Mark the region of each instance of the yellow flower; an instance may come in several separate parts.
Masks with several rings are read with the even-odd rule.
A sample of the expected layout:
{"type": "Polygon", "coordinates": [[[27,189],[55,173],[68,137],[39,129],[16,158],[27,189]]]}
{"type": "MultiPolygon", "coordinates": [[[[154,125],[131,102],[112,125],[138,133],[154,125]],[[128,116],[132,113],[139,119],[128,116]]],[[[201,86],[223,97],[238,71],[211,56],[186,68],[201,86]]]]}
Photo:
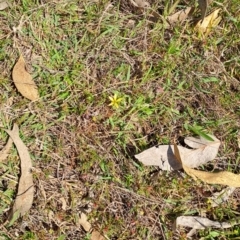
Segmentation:
{"type": "Polygon", "coordinates": [[[118,108],[120,103],[121,102],[123,98],[118,98],[117,93],[116,95],[115,93],[113,97],[109,97],[109,98],[111,102],[109,105],[110,106],[115,107],[113,108],[118,108]]]}

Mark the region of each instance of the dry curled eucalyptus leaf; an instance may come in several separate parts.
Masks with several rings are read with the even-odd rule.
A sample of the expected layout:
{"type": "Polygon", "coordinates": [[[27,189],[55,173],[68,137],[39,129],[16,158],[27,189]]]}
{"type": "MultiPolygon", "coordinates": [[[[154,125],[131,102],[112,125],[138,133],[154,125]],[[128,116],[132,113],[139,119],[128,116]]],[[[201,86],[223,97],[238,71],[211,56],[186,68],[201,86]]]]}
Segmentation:
{"type": "Polygon", "coordinates": [[[21,56],[20,55],[19,59],[15,65],[13,69],[12,76],[14,83],[16,87],[21,94],[28,99],[34,101],[38,99],[39,97],[38,91],[36,85],[32,79],[31,75],[26,71],[24,58],[21,56]]]}
{"type": "Polygon", "coordinates": [[[219,184],[228,186],[233,187],[240,187],[240,175],[225,171],[217,172],[209,172],[201,171],[189,168],[185,166],[183,167],[186,173],[196,180],[197,179],[199,179],[209,184],[219,184]]]}
{"type": "MultiPolygon", "coordinates": [[[[178,148],[182,157],[182,160],[185,165],[191,168],[197,167],[208,162],[212,160],[216,157],[220,145],[220,141],[212,135],[213,141],[209,141],[201,137],[199,138],[193,138],[189,137],[185,138],[185,143],[191,147],[196,149],[191,149],[180,146],[178,148]]],[[[171,171],[172,170],[177,170],[182,168],[181,162],[178,161],[174,153],[174,145],[162,145],[153,147],[146,150],[134,156],[145,165],[149,166],[153,165],[154,166],[159,166],[163,170],[171,171]]]]}
{"type": "Polygon", "coordinates": [[[237,225],[237,221],[236,223],[224,222],[213,221],[207,218],[194,216],[181,216],[176,218],[176,227],[181,226],[187,227],[195,229],[203,229],[211,227],[214,228],[229,228],[235,226],[233,225],[237,225]]]}
{"type": "Polygon", "coordinates": [[[5,130],[9,135],[12,139],[17,149],[20,158],[21,164],[21,174],[18,185],[18,189],[16,198],[13,207],[10,212],[9,217],[10,223],[13,218],[16,220],[19,217],[24,215],[31,207],[33,202],[34,190],[32,173],[31,172],[32,164],[31,160],[30,155],[27,148],[19,136],[19,129],[16,123],[14,125],[12,130],[5,130]]]}
{"type": "Polygon", "coordinates": [[[178,146],[175,143],[174,145],[174,153],[177,160],[181,163],[183,168],[185,172],[195,180],[199,179],[204,182],[206,183],[213,184],[217,184],[226,185],[232,187],[240,187],[240,175],[225,171],[217,172],[208,172],[196,170],[189,167],[185,165],[182,157],[181,156],[178,146]]]}

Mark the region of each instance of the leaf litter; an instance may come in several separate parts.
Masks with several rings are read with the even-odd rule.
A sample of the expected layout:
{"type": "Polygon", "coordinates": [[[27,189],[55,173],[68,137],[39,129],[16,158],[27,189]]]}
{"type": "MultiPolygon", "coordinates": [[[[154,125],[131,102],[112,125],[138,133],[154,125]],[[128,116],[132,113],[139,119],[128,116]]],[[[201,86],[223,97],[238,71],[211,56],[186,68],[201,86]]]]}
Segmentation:
{"type": "Polygon", "coordinates": [[[23,216],[26,212],[28,212],[32,205],[33,201],[34,192],[33,179],[31,171],[32,166],[32,162],[27,148],[19,136],[19,128],[17,124],[14,124],[13,129],[11,130],[4,129],[8,134],[12,140],[16,147],[20,158],[21,164],[21,174],[18,185],[18,189],[16,198],[12,208],[9,215],[8,219],[11,223],[19,217],[23,216]]]}
{"type": "Polygon", "coordinates": [[[193,12],[193,8],[192,7],[188,7],[185,9],[183,9],[167,17],[167,20],[169,24],[173,26],[177,24],[177,23],[181,23],[187,19],[192,13],[193,12]]]}
{"type": "MultiPolygon", "coordinates": [[[[184,148],[184,147],[173,145],[166,145],[152,148],[151,153],[147,150],[147,152],[136,155],[137,159],[146,165],[155,165],[160,166],[163,170],[167,170],[169,171],[183,168],[185,171],[195,179],[199,178],[203,180],[201,176],[192,168],[197,167],[212,160],[216,157],[220,143],[215,137],[213,142],[204,141],[204,138],[200,139],[192,138],[186,138],[185,143],[190,147],[195,149],[184,148]],[[148,160],[144,159],[148,154],[148,160]],[[176,149],[178,149],[178,154],[176,153],[176,149]],[[152,157],[156,157],[156,159],[151,159],[152,157]],[[179,158],[175,156],[179,154],[179,158]]],[[[16,146],[21,160],[21,174],[17,197],[12,210],[13,214],[18,212],[21,216],[31,208],[33,197],[33,182],[31,172],[30,170],[32,166],[30,157],[26,147],[19,137],[18,128],[15,124],[12,131],[6,130],[10,137],[6,146],[0,153],[0,161],[2,156],[8,157],[4,154],[5,148],[9,150],[12,144],[12,139],[16,146]],[[28,205],[23,203],[26,199],[30,200],[28,205]],[[27,159],[24,164],[22,157],[27,156],[27,159]],[[28,180],[22,180],[23,176],[28,180]],[[22,203],[20,203],[20,198],[22,203]]],[[[39,98],[36,85],[32,80],[31,76],[25,69],[25,61],[21,55],[13,70],[13,80],[19,92],[25,97],[31,100],[36,100],[39,98]]],[[[177,218],[177,225],[181,225],[182,221],[189,225],[183,225],[189,227],[196,228],[200,226],[221,227],[228,227],[229,223],[221,223],[212,221],[206,218],[181,216],[181,217],[177,218]],[[189,221],[190,218],[194,220],[189,221]]],[[[167,18],[168,22],[172,25],[183,22],[189,15],[192,9],[190,6],[187,9],[179,11],[167,18]]],[[[205,24],[201,23],[202,33],[208,34],[210,29],[219,23],[221,19],[215,22],[212,16],[210,20],[205,20],[205,24]]],[[[79,223],[87,232],[91,230],[91,225],[87,220],[87,216],[82,212],[79,223]]],[[[204,3],[201,8],[201,15],[204,21],[209,1],[209,0],[198,1],[200,6],[200,1],[204,3]]],[[[103,237],[98,231],[93,231],[91,239],[103,239],[103,237]]],[[[140,7],[147,7],[141,5],[146,1],[134,1],[140,7]]],[[[231,186],[231,194],[235,188],[231,186]]],[[[229,177],[227,174],[226,176],[222,176],[222,178],[229,177]]],[[[63,209],[65,209],[64,200],[63,202],[63,209]]]]}
{"type": "Polygon", "coordinates": [[[202,20],[199,21],[195,27],[196,30],[203,36],[208,36],[212,29],[216,27],[220,23],[221,19],[221,16],[219,16],[220,9],[217,9],[214,11],[209,15],[202,20]]]}
{"type": "Polygon", "coordinates": [[[87,220],[87,216],[86,214],[82,212],[80,215],[80,217],[78,221],[78,224],[80,224],[86,232],[91,232],[91,236],[90,240],[103,240],[105,239],[98,231],[94,230],[92,232],[92,227],[91,223],[87,220]]]}
{"type": "Polygon", "coordinates": [[[87,215],[85,213],[81,213],[80,216],[78,223],[81,225],[86,232],[90,231],[91,227],[90,221],[89,223],[87,220],[87,215]]]}
{"type": "MultiPolygon", "coordinates": [[[[135,156],[139,161],[148,166],[152,165],[159,166],[163,170],[171,171],[183,168],[185,172],[195,180],[199,179],[206,183],[226,185],[229,187],[209,198],[212,207],[215,207],[228,200],[229,196],[232,194],[236,187],[240,187],[240,175],[225,171],[219,172],[206,172],[193,169],[214,159],[217,155],[220,144],[220,141],[214,136],[209,135],[214,141],[207,140],[202,137],[198,138],[188,137],[184,139],[185,144],[194,149],[187,148],[175,145],[164,145],[150,148],[135,156]]],[[[240,223],[239,222],[233,223],[221,223],[216,221],[212,221],[206,218],[189,216],[181,216],[176,219],[176,227],[179,225],[189,227],[195,229],[203,229],[207,227],[228,228],[240,223]]]]}
{"type": "Polygon", "coordinates": [[[240,187],[240,175],[235,174],[227,171],[215,172],[209,172],[201,171],[189,168],[189,167],[184,166],[184,168],[185,172],[195,180],[199,179],[206,183],[211,184],[215,184],[226,185],[232,187],[240,187]]]}
{"type": "Polygon", "coordinates": [[[174,230],[181,226],[184,227],[192,228],[186,236],[188,237],[186,238],[192,239],[192,236],[197,232],[195,231],[199,229],[212,228],[219,228],[224,229],[234,227],[235,225],[239,225],[240,221],[240,219],[234,219],[228,222],[225,222],[213,221],[205,217],[191,216],[178,216],[174,224],[174,230]]]}
{"type": "Polygon", "coordinates": [[[12,73],[12,77],[15,85],[18,91],[26,98],[33,101],[37,100],[39,97],[38,91],[37,87],[35,83],[32,79],[32,77],[26,70],[26,66],[24,58],[23,58],[21,54],[18,60],[13,69],[12,73]]]}
{"type": "MultiPolygon", "coordinates": [[[[178,146],[182,159],[183,164],[187,166],[192,168],[197,167],[208,162],[212,160],[216,157],[220,145],[220,141],[216,138],[212,136],[215,141],[209,141],[203,138],[204,137],[196,138],[188,137],[183,140],[188,146],[197,149],[190,149],[182,146],[178,146]]],[[[182,164],[176,158],[174,151],[174,145],[161,145],[159,146],[150,148],[146,150],[139,154],[135,155],[136,158],[145,165],[159,166],[163,170],[169,171],[182,169],[182,164]]]]}
{"type": "Polygon", "coordinates": [[[176,218],[175,227],[182,226],[191,228],[196,229],[204,229],[208,227],[215,228],[229,228],[234,226],[235,225],[239,224],[239,223],[238,219],[236,219],[232,222],[223,222],[213,221],[209,219],[204,217],[186,216],[181,216],[176,218]]]}
{"type": "MultiPolygon", "coordinates": [[[[199,21],[197,23],[194,28],[198,32],[204,37],[208,36],[212,29],[216,27],[220,23],[221,19],[219,15],[220,9],[217,9],[211,13],[211,14],[206,17],[206,15],[208,8],[212,1],[213,0],[198,0],[198,4],[201,12],[201,16],[199,21]]],[[[168,28],[171,26],[173,27],[178,24],[182,24],[188,18],[193,16],[194,8],[195,7],[188,7],[184,9],[182,9],[166,17],[167,23],[166,21],[165,27],[168,28]]],[[[155,16],[155,18],[154,22],[155,22],[162,18],[159,14],[158,16],[155,16]]],[[[177,2],[173,6],[171,9],[170,14],[176,7],[177,2]]]]}
{"type": "Polygon", "coordinates": [[[199,179],[203,181],[204,182],[211,184],[217,184],[226,185],[232,187],[240,187],[240,175],[235,174],[230,172],[225,171],[217,172],[208,172],[196,170],[189,167],[183,162],[180,152],[177,145],[175,143],[174,145],[174,153],[176,157],[177,160],[181,163],[183,168],[185,172],[195,180],[199,179]]]}

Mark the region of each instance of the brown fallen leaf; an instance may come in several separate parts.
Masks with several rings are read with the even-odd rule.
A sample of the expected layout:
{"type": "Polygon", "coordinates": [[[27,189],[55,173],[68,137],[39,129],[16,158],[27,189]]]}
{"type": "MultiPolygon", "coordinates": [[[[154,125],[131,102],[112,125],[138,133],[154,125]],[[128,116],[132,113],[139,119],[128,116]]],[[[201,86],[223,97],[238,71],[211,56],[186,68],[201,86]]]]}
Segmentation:
{"type": "Polygon", "coordinates": [[[214,141],[210,141],[205,139],[202,137],[199,139],[191,137],[184,138],[184,142],[189,146],[197,149],[190,150],[190,151],[183,147],[183,151],[180,147],[180,153],[182,157],[182,161],[184,165],[190,167],[190,168],[194,168],[206,163],[214,159],[217,155],[220,144],[220,142],[216,137],[212,136],[210,137],[215,140],[214,141]]]}
{"type": "Polygon", "coordinates": [[[175,143],[174,145],[174,153],[176,157],[177,160],[181,163],[182,163],[182,166],[185,172],[195,180],[199,179],[203,181],[204,182],[211,184],[217,184],[226,185],[232,187],[240,187],[240,175],[235,174],[230,172],[225,171],[214,173],[196,170],[189,167],[184,164],[183,159],[181,156],[180,152],[177,145],[175,143]]]}
{"type": "Polygon", "coordinates": [[[185,20],[186,20],[188,16],[192,13],[193,9],[192,7],[188,7],[188,8],[181,10],[177,12],[172,15],[167,17],[167,20],[170,25],[173,25],[171,26],[178,24],[176,23],[181,23],[185,20]]]}
{"type": "Polygon", "coordinates": [[[176,229],[180,226],[191,228],[193,229],[185,236],[188,238],[192,239],[192,236],[197,233],[196,232],[197,229],[216,228],[230,228],[236,226],[234,225],[239,225],[240,221],[240,219],[233,219],[228,222],[223,222],[213,221],[207,218],[195,216],[178,216],[176,220],[174,226],[174,230],[178,230],[176,229]]]}
{"type": "MultiPolygon", "coordinates": [[[[219,140],[213,136],[211,136],[215,141],[209,141],[201,137],[200,139],[196,138],[190,138],[192,137],[185,138],[185,143],[191,147],[196,149],[191,149],[180,146],[178,148],[182,157],[182,160],[185,165],[191,168],[197,167],[210,161],[214,159],[217,155],[220,144],[219,140]]],[[[159,166],[162,170],[166,170],[168,171],[181,169],[182,167],[181,163],[177,160],[174,154],[174,145],[161,145],[154,147],[150,148],[134,156],[139,160],[139,161],[148,166],[159,166]]]]}
{"type": "Polygon", "coordinates": [[[183,165],[182,160],[178,146],[174,143],[174,154],[178,162],[182,165],[183,165]]]}
{"type": "Polygon", "coordinates": [[[215,141],[210,141],[202,137],[199,139],[192,137],[186,137],[184,140],[185,144],[186,144],[190,147],[194,149],[205,147],[207,145],[212,145],[211,143],[215,144],[216,142],[220,143],[220,142],[216,137],[212,136],[210,137],[215,141]]]}
{"type": "Polygon", "coordinates": [[[26,71],[25,66],[25,62],[23,57],[21,56],[20,55],[19,59],[15,65],[13,69],[12,76],[14,83],[19,92],[25,97],[33,101],[38,99],[39,97],[38,91],[36,85],[32,79],[31,75],[26,71]]]}
{"type": "Polygon", "coordinates": [[[32,165],[31,159],[27,148],[19,136],[19,129],[16,123],[15,125],[14,123],[13,130],[5,130],[9,135],[12,139],[17,149],[21,162],[21,175],[19,180],[18,189],[17,195],[15,201],[8,218],[10,221],[14,217],[15,219],[21,216],[22,216],[31,208],[33,200],[34,192],[33,179],[31,171],[32,165]],[[17,217],[16,215],[17,212],[17,217]]]}
{"type": "Polygon", "coordinates": [[[78,223],[82,226],[85,231],[87,232],[91,230],[91,226],[90,222],[87,221],[87,215],[83,213],[81,213],[78,223]]]}
{"type": "MultiPolygon", "coordinates": [[[[92,229],[91,223],[87,221],[87,215],[83,213],[82,212],[78,221],[78,224],[80,224],[86,232],[90,232],[92,229]]],[[[91,234],[91,236],[90,240],[104,240],[105,238],[97,231],[93,230],[91,234]]]]}
{"type": "Polygon", "coordinates": [[[197,178],[203,181],[204,182],[211,184],[217,184],[226,185],[232,187],[240,187],[240,175],[235,174],[230,172],[225,171],[214,173],[202,171],[197,170],[189,168],[190,167],[183,166],[183,168],[187,174],[194,178],[196,180],[197,178]]]}
{"type": "Polygon", "coordinates": [[[176,218],[176,227],[181,226],[197,229],[203,229],[212,227],[215,228],[229,228],[234,226],[237,222],[235,224],[233,223],[213,221],[207,218],[202,217],[188,216],[181,216],[176,218]]]}
{"type": "Polygon", "coordinates": [[[221,19],[220,15],[219,17],[218,15],[220,11],[220,9],[216,9],[216,10],[202,20],[199,21],[195,27],[195,28],[201,35],[205,36],[209,35],[210,31],[214,28],[220,23],[221,19]]]}

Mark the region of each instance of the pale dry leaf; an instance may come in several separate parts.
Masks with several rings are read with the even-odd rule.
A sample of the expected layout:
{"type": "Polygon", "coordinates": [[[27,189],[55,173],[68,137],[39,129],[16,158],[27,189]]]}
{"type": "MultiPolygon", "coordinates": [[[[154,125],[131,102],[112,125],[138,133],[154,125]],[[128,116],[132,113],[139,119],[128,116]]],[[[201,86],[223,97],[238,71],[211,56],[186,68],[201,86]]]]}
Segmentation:
{"type": "Polygon", "coordinates": [[[199,179],[203,181],[204,182],[211,184],[217,184],[226,185],[232,187],[240,187],[240,175],[234,174],[230,172],[223,171],[221,172],[213,173],[202,171],[196,170],[189,167],[184,164],[183,158],[180,153],[179,148],[175,143],[174,145],[174,152],[175,156],[179,163],[181,163],[183,168],[185,172],[195,180],[199,179]]]}
{"type": "Polygon", "coordinates": [[[192,7],[188,7],[188,8],[181,10],[177,12],[172,15],[167,17],[167,20],[170,25],[173,25],[171,26],[178,24],[176,23],[181,23],[187,19],[187,18],[191,13],[193,9],[192,7]]]}
{"type": "Polygon", "coordinates": [[[175,155],[174,157],[173,146],[171,145],[160,145],[162,146],[158,146],[150,148],[134,156],[145,165],[148,166],[159,166],[160,169],[169,171],[173,170],[177,170],[182,168],[181,163],[180,165],[178,161],[176,161],[175,155]]]}
{"type": "Polygon", "coordinates": [[[234,192],[236,188],[234,187],[228,187],[219,192],[214,193],[213,196],[208,198],[208,202],[210,202],[211,206],[214,207],[218,206],[218,205],[223,203],[227,201],[232,193],[234,192]]]}
{"type": "MultiPolygon", "coordinates": [[[[200,148],[194,149],[190,149],[180,146],[178,148],[182,157],[182,160],[185,165],[192,168],[197,167],[212,160],[216,157],[220,145],[220,141],[213,136],[215,141],[210,141],[200,138],[201,139],[193,138],[186,138],[185,141],[189,144],[194,147],[197,145],[200,148]]],[[[168,171],[181,169],[182,167],[181,163],[177,160],[174,154],[174,145],[161,145],[159,146],[150,148],[134,156],[139,160],[139,161],[148,166],[159,166],[162,170],[166,170],[168,171]]]]}
{"type": "Polygon", "coordinates": [[[183,165],[183,168],[185,172],[196,180],[196,179],[200,179],[200,180],[209,184],[219,184],[228,186],[233,187],[240,187],[240,175],[225,171],[219,172],[212,172],[214,173],[209,172],[201,171],[189,168],[189,167],[183,165]]]}
{"type": "Polygon", "coordinates": [[[182,148],[179,148],[182,159],[183,164],[191,168],[195,168],[212,160],[216,157],[221,143],[215,136],[210,135],[210,137],[215,140],[213,141],[209,141],[202,137],[199,138],[201,139],[190,137],[185,138],[184,141],[186,144],[192,148],[197,148],[191,151],[187,150],[182,151],[182,148]]]}
{"type": "MultiPolygon", "coordinates": [[[[86,232],[89,232],[92,228],[90,222],[87,221],[87,215],[83,213],[81,213],[78,222],[83,228],[86,232]]],[[[105,239],[99,232],[94,230],[91,235],[91,238],[89,239],[94,240],[103,240],[105,239]]]]}
{"type": "Polygon", "coordinates": [[[33,179],[31,171],[32,166],[32,162],[27,148],[19,136],[19,129],[16,123],[15,125],[14,123],[13,130],[5,130],[9,135],[12,139],[17,149],[20,158],[21,164],[21,175],[19,181],[17,195],[12,209],[9,216],[9,220],[11,220],[13,216],[18,212],[18,216],[22,216],[31,208],[33,200],[34,192],[33,179]]]}
{"type": "Polygon", "coordinates": [[[212,135],[207,135],[210,137],[215,141],[210,141],[206,139],[201,136],[200,135],[200,140],[199,138],[191,137],[187,137],[184,139],[185,145],[186,143],[189,147],[193,148],[197,149],[195,148],[200,148],[210,144],[211,146],[211,142],[215,144],[216,143],[218,142],[220,145],[220,142],[216,137],[212,135]]]}
{"type": "Polygon", "coordinates": [[[217,15],[219,15],[220,9],[216,9],[216,10],[202,20],[200,20],[197,24],[195,28],[198,32],[204,36],[207,36],[213,28],[214,28],[220,23],[221,19],[221,17],[217,15]]]}
{"type": "Polygon", "coordinates": [[[0,10],[2,10],[6,9],[9,5],[10,4],[6,1],[0,1],[0,10]]]}
{"type": "Polygon", "coordinates": [[[87,220],[87,215],[83,213],[81,213],[80,216],[78,223],[81,225],[86,232],[90,231],[91,227],[91,225],[87,220]]]}
{"type": "Polygon", "coordinates": [[[16,87],[21,94],[28,99],[33,101],[38,99],[39,97],[38,90],[36,85],[32,79],[31,75],[26,71],[24,58],[21,56],[20,55],[19,59],[15,65],[13,69],[12,76],[14,83],[16,87]]]}
{"type": "Polygon", "coordinates": [[[187,227],[195,229],[203,229],[212,227],[213,228],[229,228],[233,226],[234,224],[226,222],[223,222],[213,221],[207,218],[202,217],[188,216],[180,216],[179,218],[178,216],[175,223],[176,227],[180,226],[187,227]]]}
{"type": "Polygon", "coordinates": [[[105,238],[97,231],[93,231],[91,235],[91,236],[90,240],[104,240],[105,238]]]}

